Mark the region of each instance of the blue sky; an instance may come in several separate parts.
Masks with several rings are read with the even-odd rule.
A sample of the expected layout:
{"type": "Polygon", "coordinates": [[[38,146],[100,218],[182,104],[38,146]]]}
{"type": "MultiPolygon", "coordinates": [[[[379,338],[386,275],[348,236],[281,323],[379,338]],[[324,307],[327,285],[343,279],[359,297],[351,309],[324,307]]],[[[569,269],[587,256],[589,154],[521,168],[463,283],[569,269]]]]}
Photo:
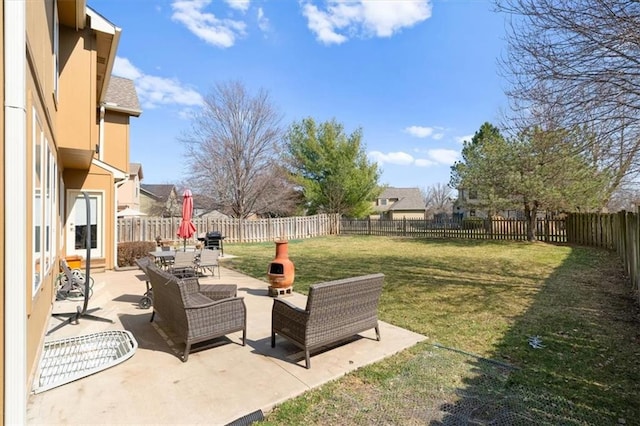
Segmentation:
{"type": "Polygon", "coordinates": [[[88,5],[123,30],[113,74],[134,79],[143,111],[141,117],[132,119],[130,161],[142,163],[145,184],[177,183],[184,178],[186,159],[178,138],[190,129],[190,117],[216,83],[238,80],[254,93],[260,88],[266,89],[283,117],[283,126],[309,116],[321,122],[335,117],[349,133],[361,126],[369,159],[379,162],[382,172],[381,183],[399,187],[426,187],[438,183],[448,183],[450,166],[459,156],[463,138],[470,138],[485,120],[496,123],[507,104],[503,92],[504,82],[499,75],[497,61],[504,48],[504,19],[493,11],[492,1],[362,0],[338,1],[308,0],[89,0],[88,5]]]}

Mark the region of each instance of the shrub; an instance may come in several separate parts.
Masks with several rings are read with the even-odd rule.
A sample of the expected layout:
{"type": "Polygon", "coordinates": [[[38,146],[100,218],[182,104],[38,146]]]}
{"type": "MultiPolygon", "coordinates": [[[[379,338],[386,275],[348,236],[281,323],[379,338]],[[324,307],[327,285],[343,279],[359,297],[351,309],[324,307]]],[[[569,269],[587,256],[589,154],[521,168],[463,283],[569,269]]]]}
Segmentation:
{"type": "Polygon", "coordinates": [[[156,248],[156,242],[141,241],[136,242],[126,242],[118,243],[118,250],[117,261],[118,267],[135,266],[135,260],[141,258],[148,256],[150,251],[154,251],[156,248]]]}

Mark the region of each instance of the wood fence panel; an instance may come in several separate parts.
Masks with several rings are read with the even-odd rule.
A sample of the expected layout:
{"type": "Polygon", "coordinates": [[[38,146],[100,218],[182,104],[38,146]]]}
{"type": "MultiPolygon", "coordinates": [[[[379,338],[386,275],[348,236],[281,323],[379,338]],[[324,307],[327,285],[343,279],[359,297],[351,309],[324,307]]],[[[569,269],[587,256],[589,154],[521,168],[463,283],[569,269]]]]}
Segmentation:
{"type": "MultiPolygon", "coordinates": [[[[198,218],[191,219],[197,231],[192,239],[194,243],[197,236],[204,236],[207,232],[216,231],[220,232],[227,242],[266,242],[281,238],[290,239],[299,239],[334,234],[339,228],[339,219],[337,215],[317,215],[316,216],[285,218],[272,218],[253,220],[198,218]]],[[[155,241],[157,237],[164,241],[178,241],[176,234],[180,223],[180,218],[136,217],[118,218],[117,225],[117,236],[119,242],[139,241],[155,241]]]]}
{"type": "MultiPolygon", "coordinates": [[[[394,220],[364,219],[360,220],[344,219],[340,221],[340,233],[354,235],[395,236],[403,236],[417,238],[458,238],[481,239],[510,240],[527,240],[527,223],[521,220],[494,218],[475,223],[469,224],[451,221],[446,222],[429,220],[394,220]]],[[[554,242],[567,242],[567,225],[564,219],[545,220],[538,220],[536,225],[537,235],[541,241],[554,242]]]]}

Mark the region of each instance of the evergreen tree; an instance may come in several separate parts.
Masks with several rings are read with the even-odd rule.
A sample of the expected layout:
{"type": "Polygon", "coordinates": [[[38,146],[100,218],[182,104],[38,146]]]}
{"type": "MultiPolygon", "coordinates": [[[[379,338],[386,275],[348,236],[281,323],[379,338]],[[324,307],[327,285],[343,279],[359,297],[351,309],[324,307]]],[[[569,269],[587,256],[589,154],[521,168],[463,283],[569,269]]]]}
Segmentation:
{"type": "Polygon", "coordinates": [[[373,201],[379,192],[378,181],[380,174],[376,163],[369,163],[362,142],[362,130],[358,129],[349,135],[345,134],[343,126],[334,119],[318,124],[311,118],[306,118],[291,125],[286,135],[288,158],[288,164],[293,182],[302,189],[309,214],[322,213],[337,213],[351,217],[363,217],[370,213],[373,201]]]}
{"type": "Polygon", "coordinates": [[[486,122],[475,135],[471,142],[465,142],[462,153],[463,160],[452,165],[451,184],[457,187],[478,191],[478,204],[493,213],[503,209],[519,206],[523,209],[528,224],[527,231],[529,241],[535,240],[535,223],[538,211],[596,210],[602,207],[606,197],[610,176],[596,167],[594,162],[579,149],[583,133],[578,131],[556,130],[545,130],[538,128],[528,128],[513,138],[504,138],[497,128],[486,122]]]}

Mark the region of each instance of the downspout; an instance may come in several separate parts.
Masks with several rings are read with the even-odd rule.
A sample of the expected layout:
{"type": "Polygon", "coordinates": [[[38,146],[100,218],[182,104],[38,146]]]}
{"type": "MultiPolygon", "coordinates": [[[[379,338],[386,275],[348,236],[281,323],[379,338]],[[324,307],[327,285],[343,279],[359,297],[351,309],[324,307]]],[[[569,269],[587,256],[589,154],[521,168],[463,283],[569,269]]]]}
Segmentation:
{"type": "Polygon", "coordinates": [[[3,5],[4,9],[4,120],[5,124],[4,139],[4,194],[5,198],[4,219],[4,285],[4,399],[3,403],[4,415],[3,424],[26,424],[27,390],[27,369],[26,365],[27,341],[26,287],[21,283],[31,284],[27,279],[27,264],[26,260],[28,249],[26,238],[27,232],[27,194],[32,192],[27,190],[26,179],[28,175],[27,155],[26,62],[26,10],[24,1],[4,1],[3,5]],[[6,200],[11,200],[11,208],[7,208],[6,200]]]}
{"type": "Polygon", "coordinates": [[[104,149],[105,151],[104,142],[104,124],[105,110],[105,106],[101,104],[99,115],[100,116],[99,123],[99,131],[98,150],[99,160],[104,162],[104,149]]]}
{"type": "Polygon", "coordinates": [[[114,270],[118,271],[120,269],[118,265],[118,256],[117,258],[118,250],[118,230],[117,225],[118,217],[117,219],[118,199],[118,189],[125,183],[130,179],[128,173],[123,180],[117,181],[114,184],[115,193],[114,198],[114,210],[113,215],[114,221],[113,225],[114,235],[114,242],[115,240],[113,257],[114,261],[114,270]]]}

